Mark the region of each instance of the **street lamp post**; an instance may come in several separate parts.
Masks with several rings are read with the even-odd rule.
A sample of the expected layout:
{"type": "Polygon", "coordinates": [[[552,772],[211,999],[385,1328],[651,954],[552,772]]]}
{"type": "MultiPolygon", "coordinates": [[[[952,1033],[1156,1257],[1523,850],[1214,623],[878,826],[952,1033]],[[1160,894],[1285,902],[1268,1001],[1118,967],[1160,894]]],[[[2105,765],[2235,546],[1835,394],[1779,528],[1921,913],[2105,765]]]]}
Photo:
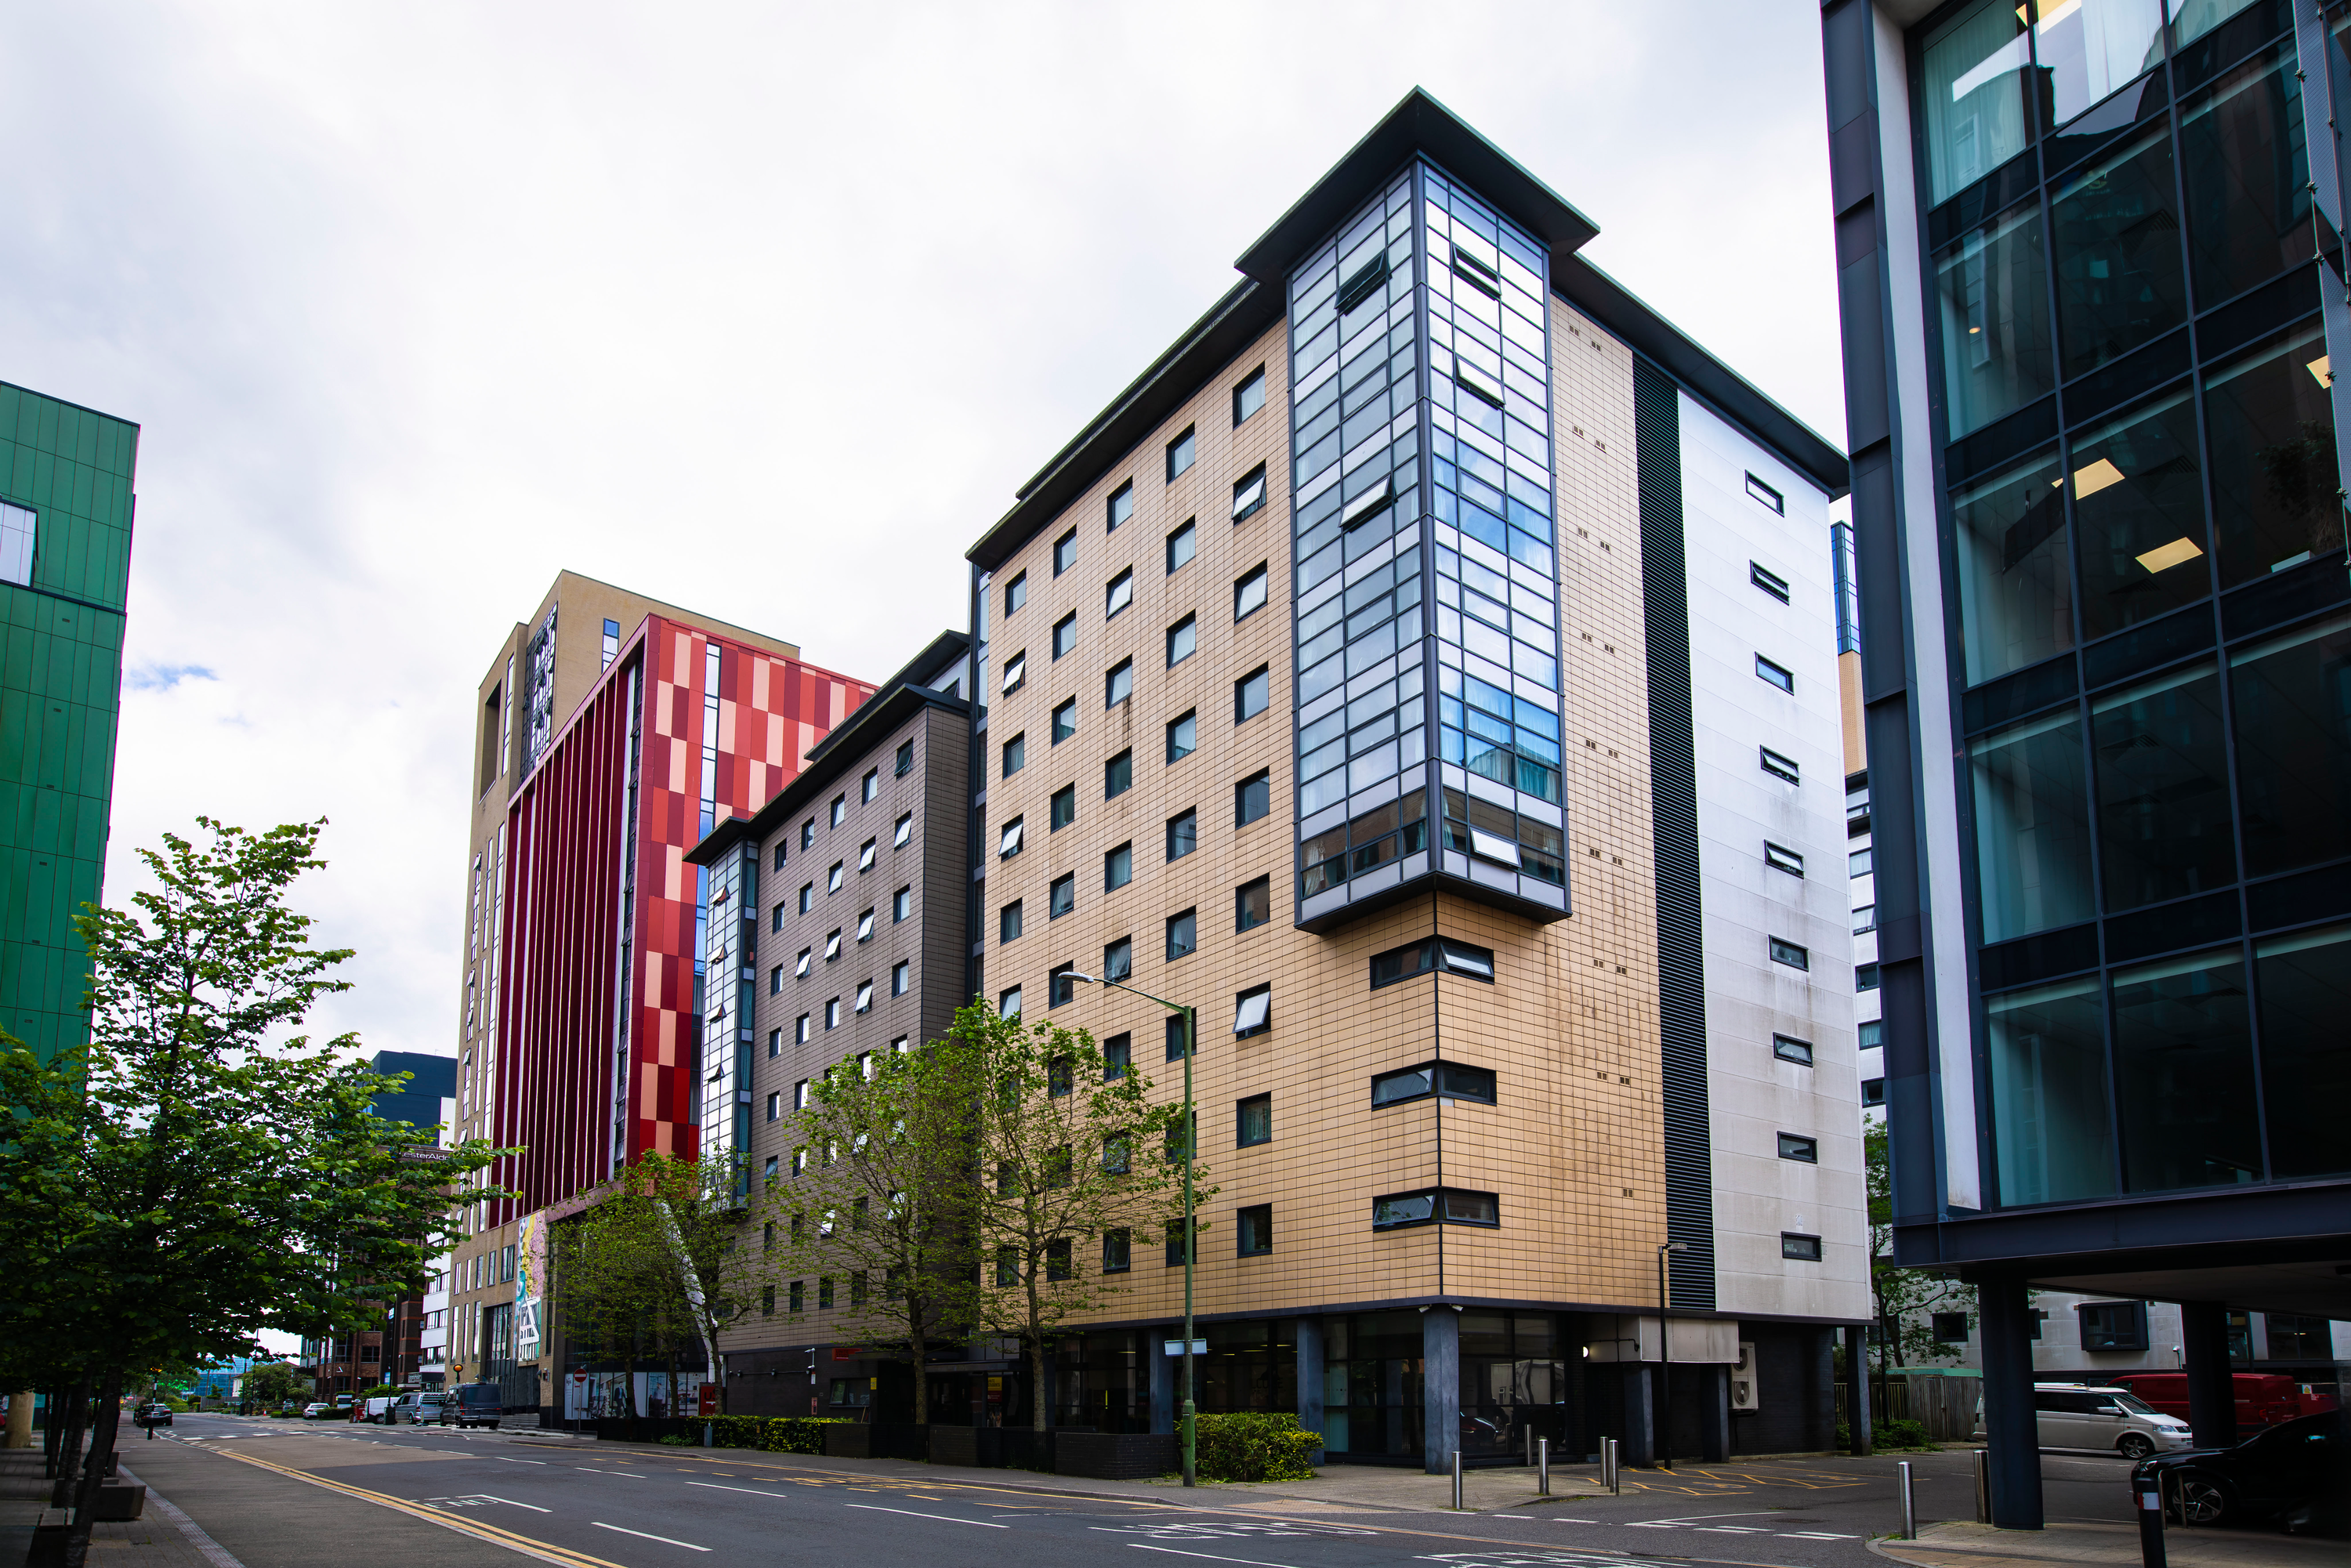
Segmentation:
{"type": "Polygon", "coordinates": [[[1657,1251],[1660,1370],[1656,1425],[1658,1462],[1661,1469],[1671,1470],[1670,1440],[1670,1364],[1667,1329],[1667,1255],[1689,1251],[1687,1242],[1669,1241],[1659,1245],[1657,1251]]]}
{"type": "Polygon", "coordinates": [[[1181,1483],[1187,1488],[1196,1486],[1194,1344],[1195,1227],[1194,1222],[1194,1158],[1196,1130],[1193,1097],[1193,1057],[1196,1034],[1196,1012],[1194,1008],[1170,1002],[1117,981],[1072,972],[1071,978],[1124,990],[1172,1010],[1183,1019],[1184,1094],[1182,1110],[1184,1307],[1182,1364],[1183,1395],[1180,1409],[1181,1483]]]}

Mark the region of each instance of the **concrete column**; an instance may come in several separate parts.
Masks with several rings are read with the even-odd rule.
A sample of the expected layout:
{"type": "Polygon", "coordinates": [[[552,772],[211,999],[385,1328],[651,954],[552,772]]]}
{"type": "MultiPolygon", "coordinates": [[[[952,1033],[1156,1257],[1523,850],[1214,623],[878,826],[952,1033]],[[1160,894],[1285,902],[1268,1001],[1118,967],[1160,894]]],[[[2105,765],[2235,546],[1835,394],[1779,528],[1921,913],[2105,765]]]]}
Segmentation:
{"type": "Polygon", "coordinates": [[[2227,1332],[2227,1310],[2221,1302],[2181,1302],[2180,1306],[2183,1357],[2189,1401],[2189,1419],[2195,1444],[2200,1448],[2231,1447],[2239,1440],[2227,1332]]]}
{"type": "MultiPolygon", "coordinates": [[[[1295,1320],[1293,1343],[1295,1349],[1295,1388],[1298,1422],[1302,1430],[1320,1433],[1324,1429],[1325,1368],[1323,1326],[1319,1316],[1304,1316],[1295,1320]]],[[[1308,1463],[1318,1466],[1324,1462],[1324,1449],[1318,1446],[1311,1453],[1308,1463]]]]}
{"type": "Polygon", "coordinates": [[[1145,1342],[1149,1375],[1151,1432],[1157,1434],[1174,1434],[1178,1400],[1177,1387],[1180,1359],[1165,1354],[1167,1341],[1180,1337],[1180,1324],[1147,1329],[1145,1342]]]}
{"type": "Polygon", "coordinates": [[[1873,1414],[1870,1396],[1870,1364],[1866,1325],[1848,1325],[1844,1331],[1849,1385],[1847,1413],[1851,1453],[1857,1456],[1869,1456],[1873,1451],[1873,1414]]]}
{"type": "Polygon", "coordinates": [[[1729,1410],[1729,1366],[1720,1364],[1712,1364],[1690,1369],[1685,1375],[1696,1375],[1699,1397],[1701,1461],[1719,1465],[1729,1460],[1731,1419],[1729,1410]]]}
{"type": "Polygon", "coordinates": [[[1659,1414],[1655,1394],[1656,1384],[1655,1364],[1629,1363],[1623,1364],[1624,1435],[1621,1440],[1621,1460],[1625,1464],[1640,1467],[1654,1466],[1657,1456],[1656,1428],[1659,1414]]]}
{"type": "Polygon", "coordinates": [[[1835,1446],[1834,1350],[1837,1334],[1834,1328],[1823,1327],[1812,1332],[1813,1361],[1811,1389],[1813,1414],[1812,1437],[1813,1446],[1820,1449],[1833,1451],[1835,1446]]]}
{"type": "Polygon", "coordinates": [[[1458,1312],[1441,1304],[1422,1312],[1423,1339],[1424,1469],[1428,1474],[1450,1474],[1452,1454],[1459,1445],[1459,1398],[1458,1312]]]}
{"type": "Polygon", "coordinates": [[[2026,1288],[2022,1279],[2004,1278],[1979,1281],[1980,1322],[1983,1379],[1984,1423],[1988,1437],[1991,1522],[2003,1529],[2041,1530],[2044,1522],[2031,1334],[2032,1322],[2026,1288]]]}

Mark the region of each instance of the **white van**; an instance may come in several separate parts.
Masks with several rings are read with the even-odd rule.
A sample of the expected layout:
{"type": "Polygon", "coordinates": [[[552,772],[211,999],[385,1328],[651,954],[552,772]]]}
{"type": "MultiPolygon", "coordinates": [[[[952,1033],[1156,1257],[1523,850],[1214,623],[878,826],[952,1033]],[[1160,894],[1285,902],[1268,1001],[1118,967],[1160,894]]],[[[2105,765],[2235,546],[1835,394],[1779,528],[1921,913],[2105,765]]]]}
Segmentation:
{"type": "MultiPolygon", "coordinates": [[[[2033,1386],[2040,1448],[2091,1450],[2117,1455],[2135,1461],[2156,1454],[2191,1447],[2192,1439],[2188,1423],[2160,1413],[2125,1389],[2067,1384],[2038,1383],[2033,1386]]],[[[1980,1414],[1974,1439],[1984,1441],[1985,1430],[1980,1414]]]]}
{"type": "Polygon", "coordinates": [[[369,1423],[389,1423],[389,1413],[399,1401],[398,1396],[375,1396],[365,1399],[356,1419],[369,1423]]]}

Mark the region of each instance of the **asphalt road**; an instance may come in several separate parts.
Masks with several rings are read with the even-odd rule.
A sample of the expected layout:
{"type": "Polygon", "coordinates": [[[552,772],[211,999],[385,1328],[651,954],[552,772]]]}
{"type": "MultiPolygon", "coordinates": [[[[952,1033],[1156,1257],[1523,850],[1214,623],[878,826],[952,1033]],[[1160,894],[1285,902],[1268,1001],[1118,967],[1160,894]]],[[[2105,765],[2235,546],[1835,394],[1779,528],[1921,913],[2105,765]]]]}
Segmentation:
{"type": "MultiPolygon", "coordinates": [[[[999,1485],[797,1456],[533,1442],[524,1435],[183,1415],[167,1438],[126,1443],[125,1462],[248,1568],[392,1568],[512,1564],[516,1551],[555,1563],[641,1568],[801,1556],[880,1564],[1021,1562],[1023,1568],[1181,1560],[1277,1568],[1357,1568],[1432,1563],[1460,1568],[1638,1568],[1642,1563],[1768,1564],[1774,1568],[1879,1568],[1865,1542],[1899,1527],[1892,1460],[1798,1460],[1630,1473],[1623,1497],[1551,1500],[1485,1513],[1422,1512],[1205,1490],[1129,1499],[1034,1490],[1014,1471],[999,1485]]],[[[2127,1520],[2123,1460],[2045,1458],[2051,1516],[2127,1520]]],[[[1917,1458],[1921,1519],[1973,1517],[1970,1456],[1954,1453],[1917,1458]]]]}

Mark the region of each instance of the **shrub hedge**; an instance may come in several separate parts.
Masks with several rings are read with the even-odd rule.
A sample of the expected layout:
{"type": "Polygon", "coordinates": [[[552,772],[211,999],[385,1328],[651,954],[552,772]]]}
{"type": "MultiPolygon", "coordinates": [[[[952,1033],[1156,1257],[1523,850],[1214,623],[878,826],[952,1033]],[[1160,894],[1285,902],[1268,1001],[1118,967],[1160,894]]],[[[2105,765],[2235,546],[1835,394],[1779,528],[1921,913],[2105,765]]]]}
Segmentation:
{"type": "Polygon", "coordinates": [[[1315,1476],[1307,1458],[1322,1445],[1322,1435],[1300,1429],[1295,1415],[1263,1411],[1196,1415],[1196,1472],[1205,1479],[1229,1481],[1271,1481],[1308,1479],[1315,1476]]]}
{"type": "Polygon", "coordinates": [[[845,1424],[838,1418],[789,1416],[770,1417],[719,1416],[708,1418],[714,1446],[776,1452],[817,1455],[823,1453],[823,1431],[826,1427],[845,1424]]]}

